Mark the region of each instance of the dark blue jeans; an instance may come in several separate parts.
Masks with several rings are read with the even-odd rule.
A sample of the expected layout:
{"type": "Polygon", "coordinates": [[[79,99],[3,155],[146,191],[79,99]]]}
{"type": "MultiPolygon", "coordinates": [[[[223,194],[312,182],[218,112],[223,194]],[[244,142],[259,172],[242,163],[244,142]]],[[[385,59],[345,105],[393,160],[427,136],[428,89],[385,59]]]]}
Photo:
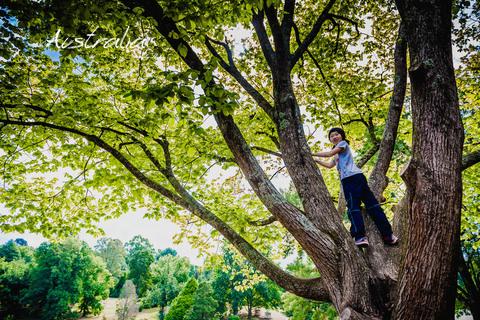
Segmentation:
{"type": "Polygon", "coordinates": [[[368,213],[373,220],[383,237],[389,237],[392,233],[392,229],[390,224],[387,219],[383,210],[367,184],[367,181],[364,175],[361,173],[342,179],[341,181],[348,209],[347,213],[351,223],[350,234],[357,240],[365,236],[365,229],[364,222],[360,208],[361,202],[363,202],[368,213]]]}

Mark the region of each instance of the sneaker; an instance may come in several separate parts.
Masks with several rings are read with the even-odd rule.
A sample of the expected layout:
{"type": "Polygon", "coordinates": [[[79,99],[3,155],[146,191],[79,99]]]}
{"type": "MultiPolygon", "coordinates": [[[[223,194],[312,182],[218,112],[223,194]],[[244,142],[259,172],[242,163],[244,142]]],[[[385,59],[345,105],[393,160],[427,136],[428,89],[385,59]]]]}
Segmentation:
{"type": "Polygon", "coordinates": [[[397,245],[399,241],[399,238],[393,234],[392,235],[383,237],[383,240],[386,245],[392,245],[390,246],[397,245]]]}
{"type": "Polygon", "coordinates": [[[369,246],[369,243],[367,237],[363,237],[357,240],[355,240],[355,245],[361,248],[364,248],[369,246]]]}

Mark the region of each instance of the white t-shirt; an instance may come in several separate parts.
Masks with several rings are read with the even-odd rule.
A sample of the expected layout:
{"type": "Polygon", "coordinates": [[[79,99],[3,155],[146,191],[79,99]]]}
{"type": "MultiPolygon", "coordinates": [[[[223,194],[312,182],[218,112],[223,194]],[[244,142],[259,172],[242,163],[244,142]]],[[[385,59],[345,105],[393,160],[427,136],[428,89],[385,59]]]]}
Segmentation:
{"type": "Polygon", "coordinates": [[[353,175],[357,174],[362,173],[362,170],[355,165],[352,154],[350,148],[348,144],[345,140],[341,140],[335,147],[339,147],[343,149],[343,151],[338,153],[334,156],[336,167],[340,175],[340,179],[342,180],[353,175]]]}

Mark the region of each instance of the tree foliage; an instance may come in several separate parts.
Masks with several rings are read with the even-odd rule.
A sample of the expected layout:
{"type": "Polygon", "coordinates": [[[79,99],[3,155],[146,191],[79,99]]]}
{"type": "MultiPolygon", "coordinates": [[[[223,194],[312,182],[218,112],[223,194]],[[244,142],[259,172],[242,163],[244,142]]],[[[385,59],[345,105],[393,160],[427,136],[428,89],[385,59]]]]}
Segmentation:
{"type": "Polygon", "coordinates": [[[32,265],[23,259],[18,259],[7,261],[4,257],[0,257],[0,315],[2,318],[13,317],[21,317],[28,314],[27,306],[22,302],[23,292],[28,288],[29,280],[29,271],[32,265]]]}
{"type": "Polygon", "coordinates": [[[101,261],[85,243],[74,240],[67,240],[61,243],[43,243],[35,252],[35,264],[30,273],[29,287],[22,300],[28,305],[30,311],[42,319],[57,319],[75,316],[78,312],[71,307],[78,304],[81,315],[89,313],[98,314],[102,308],[101,301],[107,297],[111,285],[110,275],[101,261]]]}
{"type": "Polygon", "coordinates": [[[107,268],[112,275],[118,279],[126,272],[127,267],[125,259],[126,259],[126,252],[124,247],[121,241],[117,239],[104,238],[100,238],[97,242],[94,248],[97,253],[105,262],[107,268]]]}
{"type": "Polygon", "coordinates": [[[193,305],[195,300],[195,294],[198,288],[198,281],[194,278],[190,278],[183,288],[179,295],[174,299],[170,308],[164,320],[181,320],[185,319],[186,315],[193,305]]]}
{"type": "Polygon", "coordinates": [[[135,285],[139,297],[143,297],[151,285],[151,279],[150,266],[154,261],[155,250],[149,240],[138,235],[125,244],[127,255],[126,257],[129,270],[128,278],[132,280],[135,285]]]}
{"type": "Polygon", "coordinates": [[[152,285],[142,302],[144,308],[160,306],[160,316],[163,320],[165,309],[179,293],[192,274],[191,273],[191,265],[187,258],[170,254],[162,255],[150,266],[152,285]]]}
{"type": "Polygon", "coordinates": [[[194,296],[193,303],[191,307],[185,315],[184,320],[212,320],[216,318],[214,316],[216,311],[217,303],[212,295],[213,291],[210,283],[206,281],[199,282],[199,284],[194,296]]]}

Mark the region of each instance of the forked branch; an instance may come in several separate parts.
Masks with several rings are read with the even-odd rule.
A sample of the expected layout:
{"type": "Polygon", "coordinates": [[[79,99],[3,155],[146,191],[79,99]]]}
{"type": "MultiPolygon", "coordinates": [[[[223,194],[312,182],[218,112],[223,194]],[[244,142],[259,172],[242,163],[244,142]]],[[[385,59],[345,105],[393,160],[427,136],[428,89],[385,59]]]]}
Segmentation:
{"type": "Polygon", "coordinates": [[[290,59],[290,67],[293,68],[298,61],[303,55],[318,34],[324,23],[329,17],[329,12],[333,6],[336,0],[330,0],[325,7],[320,15],[315,22],[311,30],[308,34],[304,40],[295,51],[292,55],[290,59]]]}
{"type": "Polygon", "coordinates": [[[265,99],[261,93],[253,87],[241,73],[235,65],[232,52],[230,48],[227,43],[212,39],[208,37],[206,39],[206,45],[209,50],[218,60],[223,69],[229,73],[240,85],[254,100],[265,112],[273,120],[273,108],[266,98],[265,99]],[[225,50],[227,54],[228,63],[224,60],[214,47],[212,43],[222,46],[225,50]]]}

